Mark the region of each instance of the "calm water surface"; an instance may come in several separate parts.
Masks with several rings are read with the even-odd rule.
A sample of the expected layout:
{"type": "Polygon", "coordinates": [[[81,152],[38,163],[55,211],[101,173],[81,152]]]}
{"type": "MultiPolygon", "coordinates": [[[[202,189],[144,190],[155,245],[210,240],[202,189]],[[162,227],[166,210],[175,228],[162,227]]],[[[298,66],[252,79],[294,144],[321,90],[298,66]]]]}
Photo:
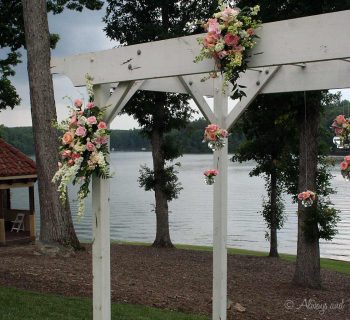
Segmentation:
{"type": "MultiPolygon", "coordinates": [[[[111,181],[111,238],[115,240],[150,242],[154,241],[155,231],[154,197],[152,192],[146,192],[139,188],[137,180],[141,163],[151,165],[151,152],[116,152],[111,154],[111,162],[116,175],[111,181]]],[[[171,237],[174,243],[181,243],[203,245],[212,245],[212,187],[204,184],[202,176],[202,170],[212,167],[212,155],[186,155],[180,159],[182,165],[180,169],[179,178],[184,188],[178,198],[170,203],[170,227],[171,237]]],[[[249,162],[242,164],[229,162],[228,181],[229,192],[228,213],[228,246],[245,249],[268,251],[269,245],[265,238],[266,227],[260,212],[262,200],[265,195],[264,180],[258,177],[249,177],[249,173],[255,164],[249,162]]],[[[336,207],[341,210],[341,221],[338,226],[339,232],[332,242],[321,241],[321,256],[325,257],[350,261],[350,184],[345,182],[336,167],[333,171],[334,177],[332,183],[338,192],[331,197],[336,207]]],[[[285,196],[285,206],[287,218],[284,227],[279,233],[279,252],[296,254],[297,225],[296,208],[289,196],[285,196]]],[[[84,218],[79,222],[75,221],[75,225],[79,238],[86,240],[91,239],[91,197],[87,202],[87,208],[84,218]]],[[[25,208],[28,204],[26,190],[18,189],[13,196],[14,205],[18,208],[25,208]]],[[[76,205],[72,203],[73,214],[75,215],[76,205]]],[[[39,215],[37,214],[37,226],[39,221],[39,215]]],[[[36,207],[38,212],[38,198],[36,207]]]]}

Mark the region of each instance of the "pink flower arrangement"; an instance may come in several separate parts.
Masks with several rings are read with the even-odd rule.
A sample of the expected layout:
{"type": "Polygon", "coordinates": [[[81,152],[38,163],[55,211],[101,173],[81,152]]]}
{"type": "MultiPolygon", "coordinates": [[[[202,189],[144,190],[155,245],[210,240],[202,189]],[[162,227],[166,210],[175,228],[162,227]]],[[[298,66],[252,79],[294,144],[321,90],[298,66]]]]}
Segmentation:
{"type": "Polygon", "coordinates": [[[205,183],[208,185],[212,185],[215,181],[215,175],[216,177],[219,173],[218,170],[214,169],[207,169],[209,170],[205,170],[203,174],[204,174],[205,178],[205,183]]]}
{"type": "MultiPolygon", "coordinates": [[[[208,58],[215,58],[216,66],[224,75],[225,85],[229,82],[235,83],[238,78],[240,72],[245,72],[247,65],[248,51],[254,47],[256,43],[255,40],[257,37],[254,30],[262,24],[256,17],[261,7],[257,6],[250,8],[245,8],[241,10],[237,8],[232,8],[228,6],[222,5],[219,12],[215,13],[213,17],[204,22],[202,25],[207,34],[203,37],[198,39],[199,44],[202,46],[200,54],[196,57],[195,61],[198,62],[208,58]]],[[[233,93],[233,98],[239,98],[245,95],[240,89],[236,87],[233,93]]]]}
{"type": "Polygon", "coordinates": [[[225,140],[228,136],[229,135],[226,129],[221,129],[218,125],[214,124],[210,124],[205,128],[203,142],[208,142],[208,144],[209,148],[213,150],[213,151],[218,150],[224,147],[225,145],[225,140]]]}
{"type": "Polygon", "coordinates": [[[346,181],[350,181],[350,155],[346,156],[345,156],[343,161],[340,164],[341,173],[343,177],[346,181]]]}
{"type": "Polygon", "coordinates": [[[309,207],[313,204],[316,199],[316,194],[313,192],[309,190],[302,192],[298,194],[298,199],[301,200],[303,206],[305,207],[309,207]]]}
{"type": "Polygon", "coordinates": [[[93,174],[103,178],[107,178],[111,177],[108,160],[109,149],[108,144],[109,131],[106,124],[103,120],[104,112],[99,107],[95,106],[92,100],[93,93],[92,86],[92,79],[87,76],[87,86],[90,97],[91,98],[85,109],[81,99],[74,100],[74,108],[70,108],[71,113],[69,118],[56,126],[63,134],[61,139],[60,156],[60,163],[58,170],[53,178],[53,182],[58,183],[58,189],[62,201],[66,201],[67,190],[67,186],[70,181],[74,184],[79,183],[80,187],[78,193],[78,216],[82,215],[84,211],[84,200],[87,196],[89,192],[89,183],[93,174]]]}
{"type": "Polygon", "coordinates": [[[333,143],[340,149],[346,148],[347,150],[350,146],[350,119],[345,119],[347,118],[343,115],[338,115],[334,120],[331,126],[331,127],[334,132],[335,137],[333,139],[333,143]]]}

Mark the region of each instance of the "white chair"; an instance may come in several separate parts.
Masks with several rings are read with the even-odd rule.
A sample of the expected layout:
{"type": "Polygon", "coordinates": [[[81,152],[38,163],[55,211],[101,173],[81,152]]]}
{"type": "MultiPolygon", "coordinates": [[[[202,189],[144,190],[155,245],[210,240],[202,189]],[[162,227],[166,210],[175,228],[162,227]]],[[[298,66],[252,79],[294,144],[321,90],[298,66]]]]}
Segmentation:
{"type": "Polygon", "coordinates": [[[11,222],[14,224],[12,225],[11,232],[16,231],[16,232],[23,231],[24,231],[24,222],[25,214],[23,213],[18,213],[15,220],[11,222]]]}

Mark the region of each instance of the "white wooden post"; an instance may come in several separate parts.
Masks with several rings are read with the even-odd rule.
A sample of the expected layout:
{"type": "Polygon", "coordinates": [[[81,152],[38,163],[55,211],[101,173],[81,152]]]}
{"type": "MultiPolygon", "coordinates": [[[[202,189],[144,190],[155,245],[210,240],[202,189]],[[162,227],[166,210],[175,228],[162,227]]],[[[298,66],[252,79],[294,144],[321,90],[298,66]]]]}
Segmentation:
{"type": "MultiPolygon", "coordinates": [[[[111,320],[111,304],[110,257],[110,218],[109,189],[110,184],[108,179],[102,179],[94,176],[92,180],[92,204],[93,214],[92,218],[93,230],[92,253],[93,263],[93,320],[111,320]]],[[[103,107],[109,97],[109,85],[98,85],[94,87],[94,93],[96,106],[103,107]]]]}
{"type": "MultiPolygon", "coordinates": [[[[213,311],[212,320],[226,320],[227,308],[227,250],[226,246],[227,242],[227,188],[228,148],[226,143],[224,148],[214,152],[214,169],[218,168],[219,173],[214,184],[213,219],[213,311]]],[[[226,130],[225,125],[228,110],[228,98],[227,94],[222,92],[222,77],[215,79],[214,94],[214,112],[220,127],[226,130]]]]}

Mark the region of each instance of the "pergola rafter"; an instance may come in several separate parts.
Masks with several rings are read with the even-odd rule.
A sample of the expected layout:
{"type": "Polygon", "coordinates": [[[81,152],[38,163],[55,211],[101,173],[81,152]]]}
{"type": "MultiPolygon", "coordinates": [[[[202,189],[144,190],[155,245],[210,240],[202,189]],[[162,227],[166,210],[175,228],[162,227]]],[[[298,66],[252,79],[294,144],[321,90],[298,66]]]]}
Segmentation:
{"type": "MultiPolygon", "coordinates": [[[[192,61],[199,52],[198,35],[136,45],[52,60],[52,73],[62,73],[68,76],[75,86],[84,86],[86,72],[93,77],[95,100],[98,106],[108,105],[106,120],[108,125],[123,108],[137,90],[188,93],[208,120],[216,123],[223,128],[230,128],[258,94],[267,93],[317,90],[350,87],[350,65],[347,60],[350,56],[350,44],[346,30],[350,30],[350,11],[339,12],[264,24],[258,34],[261,38],[251,53],[248,71],[240,77],[238,83],[246,86],[247,97],[243,98],[228,115],[228,95],[222,91],[222,76],[202,83],[203,74],[215,71],[214,61],[208,60],[196,64],[192,61]],[[214,111],[205,101],[204,96],[214,96],[214,111]],[[110,96],[110,86],[119,83],[115,91],[110,96]]],[[[110,292],[109,181],[94,177],[92,185],[93,205],[93,280],[94,293],[93,314],[95,320],[110,320],[110,292]]],[[[214,186],[213,225],[213,320],[225,320],[227,300],[227,178],[228,154],[227,146],[214,153],[214,167],[218,166],[220,173],[214,186]]]]}

